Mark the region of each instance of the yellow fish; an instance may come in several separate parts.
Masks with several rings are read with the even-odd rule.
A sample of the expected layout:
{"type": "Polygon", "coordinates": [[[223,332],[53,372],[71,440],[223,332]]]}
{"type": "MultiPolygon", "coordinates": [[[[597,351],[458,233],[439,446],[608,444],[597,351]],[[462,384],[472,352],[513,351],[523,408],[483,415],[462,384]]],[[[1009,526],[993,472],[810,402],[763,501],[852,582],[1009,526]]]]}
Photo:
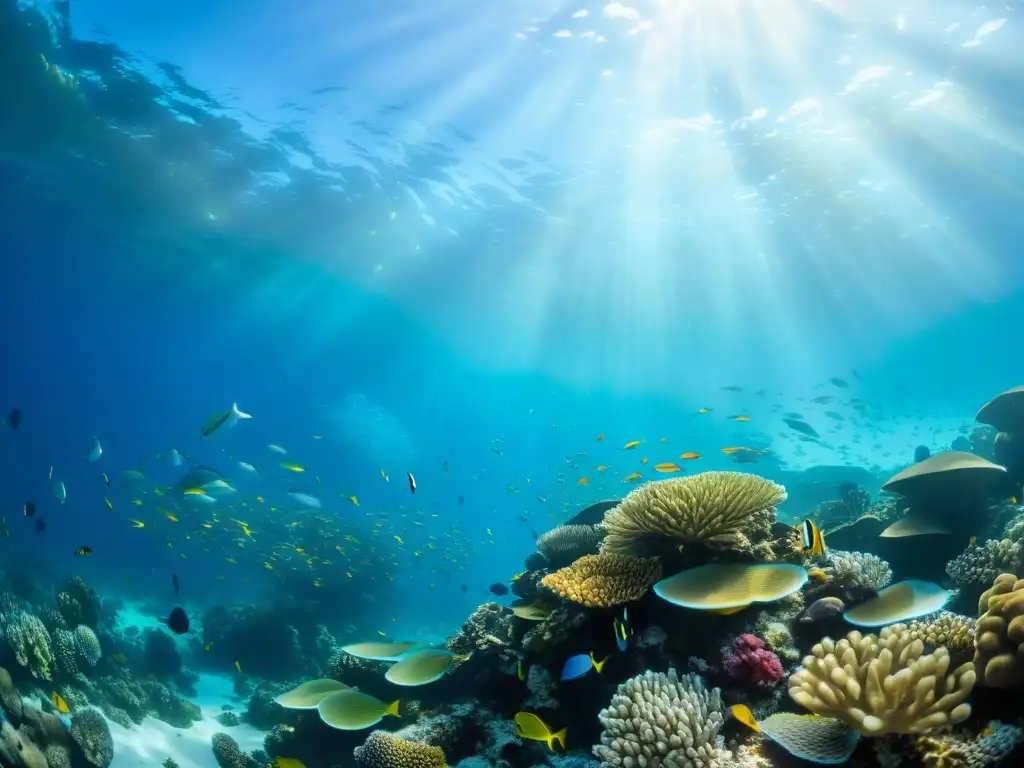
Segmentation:
{"type": "Polygon", "coordinates": [[[102,473],[102,477],[106,486],[109,487],[110,485],[110,481],[108,476],[106,473],[102,473]]]}
{"type": "Polygon", "coordinates": [[[681,468],[677,465],[673,463],[667,462],[669,463],[660,463],[654,467],[656,471],[664,473],[672,473],[681,471],[681,468]]]}
{"type": "Polygon", "coordinates": [[[292,758],[276,757],[272,765],[272,768],[306,768],[304,764],[298,759],[292,758]]]}
{"type": "Polygon", "coordinates": [[[136,506],[141,506],[144,504],[143,500],[139,499],[132,499],[130,503],[136,506]]]}
{"type": "Polygon", "coordinates": [[[604,433],[600,433],[595,439],[595,441],[601,441],[605,439],[606,438],[606,434],[604,433]]]}
{"type": "Polygon", "coordinates": [[[239,661],[236,660],[234,663],[236,669],[239,673],[243,672],[239,661]]]}
{"type": "Polygon", "coordinates": [[[602,472],[607,470],[608,468],[607,466],[602,464],[603,465],[598,465],[596,469],[597,472],[602,472]]]}
{"type": "Polygon", "coordinates": [[[69,714],[70,710],[64,699],[60,695],[57,691],[53,691],[51,695],[51,700],[55,708],[62,714],[69,714]]]}
{"type": "Polygon", "coordinates": [[[535,714],[521,711],[514,716],[514,732],[517,737],[544,742],[553,753],[555,741],[561,745],[563,752],[566,748],[566,741],[567,727],[553,733],[545,722],[535,714]]]}
{"type": "Polygon", "coordinates": [[[736,415],[729,418],[733,420],[739,422],[749,422],[751,417],[744,415],[736,415]]]}
{"type": "Polygon", "coordinates": [[[210,652],[212,648],[212,643],[206,643],[203,648],[204,652],[210,652]]]}
{"type": "Polygon", "coordinates": [[[729,708],[732,715],[740,722],[755,731],[760,731],[760,728],[752,712],[749,707],[743,704],[736,704],[729,708]]]}
{"type": "Polygon", "coordinates": [[[133,519],[129,519],[129,522],[133,524],[134,528],[140,529],[145,527],[145,524],[143,522],[133,519]]]}
{"type": "Polygon", "coordinates": [[[187,496],[190,495],[199,495],[204,496],[208,495],[206,490],[202,488],[190,488],[183,491],[183,495],[187,496]]]}
{"type": "Polygon", "coordinates": [[[629,450],[634,449],[641,444],[641,440],[635,440],[628,442],[623,446],[625,450],[629,450]]]}
{"type": "Polygon", "coordinates": [[[590,483],[590,479],[586,477],[582,477],[576,482],[577,486],[584,486],[590,483]]]}
{"type": "Polygon", "coordinates": [[[306,471],[305,468],[297,464],[289,462],[282,462],[278,465],[290,471],[298,473],[302,473],[306,471]]]}
{"type": "Polygon", "coordinates": [[[706,414],[710,412],[710,409],[701,407],[698,411],[698,414],[706,414]]]}
{"type": "Polygon", "coordinates": [[[127,663],[127,659],[124,653],[116,652],[111,655],[111,659],[120,665],[124,665],[127,663]]]}
{"type": "Polygon", "coordinates": [[[104,500],[106,507],[107,505],[108,510],[113,511],[114,506],[113,505],[113,504],[109,499],[105,498],[104,500]]]}
{"type": "Polygon", "coordinates": [[[633,472],[624,479],[624,482],[632,482],[638,480],[642,478],[641,472],[633,472]]]}
{"type": "Polygon", "coordinates": [[[812,580],[818,582],[826,582],[828,579],[828,574],[822,568],[816,568],[808,570],[808,577],[812,580]]]}
{"type": "Polygon", "coordinates": [[[396,535],[392,536],[400,545],[404,545],[404,541],[403,540],[400,536],[396,535]]]}
{"type": "Polygon", "coordinates": [[[385,481],[390,482],[389,478],[384,469],[381,469],[380,472],[381,476],[385,481]]]}
{"type": "Polygon", "coordinates": [[[178,522],[178,518],[173,514],[169,512],[165,512],[165,515],[168,520],[172,522],[178,522]]]}
{"type": "Polygon", "coordinates": [[[801,547],[804,553],[812,557],[823,555],[826,550],[824,536],[812,520],[807,519],[800,525],[795,527],[801,538],[801,547]]]}
{"type": "Polygon", "coordinates": [[[348,497],[352,504],[358,507],[360,506],[360,505],[359,501],[357,497],[358,496],[352,495],[348,497]]]}
{"type": "Polygon", "coordinates": [[[267,570],[274,570],[272,565],[268,562],[264,560],[264,565],[267,570]]]}
{"type": "Polygon", "coordinates": [[[701,458],[701,454],[696,452],[685,452],[679,456],[680,459],[685,460],[695,460],[701,458]]]}

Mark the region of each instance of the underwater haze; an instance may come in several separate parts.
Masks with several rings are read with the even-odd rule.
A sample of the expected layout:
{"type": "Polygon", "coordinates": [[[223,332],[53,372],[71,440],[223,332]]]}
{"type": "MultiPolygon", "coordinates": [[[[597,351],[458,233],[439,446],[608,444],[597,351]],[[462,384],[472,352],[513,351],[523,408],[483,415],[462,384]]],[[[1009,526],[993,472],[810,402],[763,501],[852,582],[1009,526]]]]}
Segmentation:
{"type": "MultiPolygon", "coordinates": [[[[700,761],[643,754],[666,765],[741,766],[748,749],[765,749],[770,763],[872,759],[880,731],[794,692],[814,673],[802,656],[827,634],[897,627],[948,608],[971,626],[963,660],[986,682],[985,659],[971,658],[980,598],[997,578],[1024,576],[1024,5],[880,0],[637,0],[624,2],[0,0],[0,765],[326,768],[334,765],[646,765],[617,739],[630,728],[587,706],[644,685],[680,686],[698,711],[718,713],[700,761]],[[808,712],[841,724],[832,753],[810,754],[766,720],[781,710],[808,712]],[[670,618],[700,611],[715,646],[689,646],[670,618]],[[683,574],[707,566],[764,568],[679,587],[683,574]],[[761,585],[741,600],[695,603],[688,593],[761,585]],[[23,707],[61,721],[69,737],[46,741],[23,707]],[[892,582],[911,609],[879,614],[873,603],[892,582]],[[294,692],[311,679],[357,687],[370,703],[335,689],[294,692]],[[88,725],[110,744],[109,756],[81,735],[88,725]],[[920,476],[941,475],[949,484],[921,489],[920,476]]],[[[1003,758],[1021,742],[1003,699],[977,701],[972,719],[951,705],[934,739],[1000,737],[1003,758]]],[[[884,733],[928,733],[930,726],[893,725],[884,733]]],[[[905,760],[926,760],[932,742],[906,751],[905,760]]]]}

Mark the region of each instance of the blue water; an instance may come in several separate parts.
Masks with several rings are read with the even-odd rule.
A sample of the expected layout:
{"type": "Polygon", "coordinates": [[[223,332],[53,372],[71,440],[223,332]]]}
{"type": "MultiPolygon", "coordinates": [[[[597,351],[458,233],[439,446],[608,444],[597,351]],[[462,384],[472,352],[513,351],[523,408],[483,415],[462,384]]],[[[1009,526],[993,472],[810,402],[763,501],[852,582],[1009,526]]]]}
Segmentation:
{"type": "Polygon", "coordinates": [[[23,425],[0,434],[0,505],[10,529],[4,557],[50,574],[73,572],[127,598],[171,605],[170,574],[180,576],[183,598],[193,608],[279,596],[288,577],[341,585],[321,607],[326,620],[353,622],[364,635],[444,637],[521,566],[534,537],[593,501],[627,493],[626,476],[693,451],[703,455],[686,470],[735,468],[721,447],[749,446],[772,451],[759,470],[771,476],[824,463],[862,466],[884,477],[909,462],[916,444],[947,448],[988,398],[1024,379],[1019,332],[1024,321],[1019,114],[1024,67],[1019,5],[853,3],[679,2],[565,6],[398,0],[384,4],[75,1],[68,7],[3,0],[0,16],[0,177],[2,270],[0,407],[22,409],[23,425]],[[157,490],[174,486],[184,472],[165,461],[171,447],[220,470],[239,490],[210,529],[205,509],[165,519],[157,490]],[[236,403],[255,418],[209,440],[199,439],[205,418],[236,403]],[[294,554],[290,520],[326,533],[313,568],[294,554]],[[321,512],[296,512],[284,494],[293,487],[319,494],[321,512]],[[807,443],[781,421],[796,411],[823,436],[807,443]],[[34,499],[48,528],[38,536],[20,510],[34,499]],[[360,540],[359,553],[327,555],[346,532],[360,540]],[[118,479],[129,468],[147,474],[141,490],[118,479]],[[69,494],[62,506],[52,494],[51,468],[69,494]],[[95,465],[85,457],[95,434],[105,453],[95,465]],[[254,529],[243,550],[235,517],[254,529]],[[258,479],[237,470],[240,459],[260,468],[258,479]],[[282,459],[303,465],[305,474],[281,469],[282,459]]]}

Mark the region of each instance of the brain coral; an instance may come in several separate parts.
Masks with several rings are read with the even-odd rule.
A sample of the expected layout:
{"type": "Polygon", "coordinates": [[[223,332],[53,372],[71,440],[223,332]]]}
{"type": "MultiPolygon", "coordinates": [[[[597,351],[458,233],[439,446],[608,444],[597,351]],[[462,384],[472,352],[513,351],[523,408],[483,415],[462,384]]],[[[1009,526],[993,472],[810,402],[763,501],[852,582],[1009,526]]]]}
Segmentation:
{"type": "Polygon", "coordinates": [[[445,754],[441,748],[431,745],[412,742],[396,737],[384,731],[374,731],[367,738],[363,745],[354,749],[354,756],[358,765],[368,768],[445,768],[446,764],[445,754]]]}
{"type": "Polygon", "coordinates": [[[82,624],[75,628],[74,632],[75,648],[77,652],[77,656],[81,660],[89,667],[95,666],[102,656],[102,652],[100,643],[94,631],[88,625],[82,624]]]}
{"type": "Polygon", "coordinates": [[[571,565],[543,578],[541,583],[564,597],[587,607],[611,607],[640,599],[661,576],[661,568],[657,558],[636,558],[610,553],[603,553],[599,555],[588,555],[579,559],[571,565]]]}
{"type": "Polygon", "coordinates": [[[24,611],[17,612],[0,614],[0,620],[3,624],[4,634],[12,650],[19,665],[28,669],[33,676],[48,680],[51,679],[51,665],[53,661],[49,634],[39,618],[24,611]]]}
{"type": "Polygon", "coordinates": [[[961,722],[970,715],[970,706],[965,703],[977,678],[972,663],[965,663],[949,674],[949,651],[942,647],[925,656],[923,641],[914,639],[904,625],[896,624],[882,629],[878,636],[853,631],[836,643],[827,637],[812,648],[812,654],[803,658],[803,666],[791,675],[788,682],[790,696],[797,703],[814,713],[843,720],[867,735],[890,733],[919,733],[961,722]]]}
{"type": "Polygon", "coordinates": [[[719,768],[728,764],[731,754],[719,747],[718,732],[723,722],[724,712],[719,689],[707,690],[701,677],[697,675],[677,676],[675,670],[670,668],[667,674],[647,671],[620,684],[608,707],[598,714],[603,729],[600,741],[593,749],[603,768],[660,768],[719,768]]]}
{"type": "Polygon", "coordinates": [[[1012,688],[1024,685],[1024,579],[1018,580],[1013,574],[1001,574],[994,581],[991,588],[983,593],[979,601],[979,618],[976,626],[974,663],[978,670],[980,684],[998,688],[1012,688]]]}
{"type": "Polygon", "coordinates": [[[603,527],[598,525],[570,525],[559,526],[544,533],[537,539],[536,546],[537,552],[544,556],[550,565],[557,567],[569,564],[580,557],[598,552],[598,548],[605,534],[603,527]]]}
{"type": "Polygon", "coordinates": [[[55,660],[55,666],[58,672],[68,677],[72,677],[79,672],[76,660],[76,642],[74,633],[65,629],[55,628],[52,635],[52,647],[55,660]]]}
{"type": "Polygon", "coordinates": [[[608,533],[601,551],[630,555],[645,555],[650,539],[668,539],[674,542],[702,542],[710,546],[728,548],[746,545],[746,538],[741,531],[748,519],[757,512],[777,505],[786,499],[786,491],[782,486],[756,475],[738,472],[712,471],[689,476],[646,483],[634,490],[617,506],[606,513],[604,525],[608,533]]]}

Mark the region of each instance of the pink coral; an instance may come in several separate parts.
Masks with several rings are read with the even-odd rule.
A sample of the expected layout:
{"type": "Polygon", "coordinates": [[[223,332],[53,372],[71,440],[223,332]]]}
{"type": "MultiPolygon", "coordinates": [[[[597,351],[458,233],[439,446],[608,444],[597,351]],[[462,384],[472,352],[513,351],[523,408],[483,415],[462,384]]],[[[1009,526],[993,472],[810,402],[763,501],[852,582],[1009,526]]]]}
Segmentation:
{"type": "Polygon", "coordinates": [[[776,683],[784,677],[782,665],[778,656],[765,648],[762,640],[751,634],[743,634],[736,638],[731,647],[722,648],[722,666],[729,675],[738,680],[755,684],[776,683]]]}

